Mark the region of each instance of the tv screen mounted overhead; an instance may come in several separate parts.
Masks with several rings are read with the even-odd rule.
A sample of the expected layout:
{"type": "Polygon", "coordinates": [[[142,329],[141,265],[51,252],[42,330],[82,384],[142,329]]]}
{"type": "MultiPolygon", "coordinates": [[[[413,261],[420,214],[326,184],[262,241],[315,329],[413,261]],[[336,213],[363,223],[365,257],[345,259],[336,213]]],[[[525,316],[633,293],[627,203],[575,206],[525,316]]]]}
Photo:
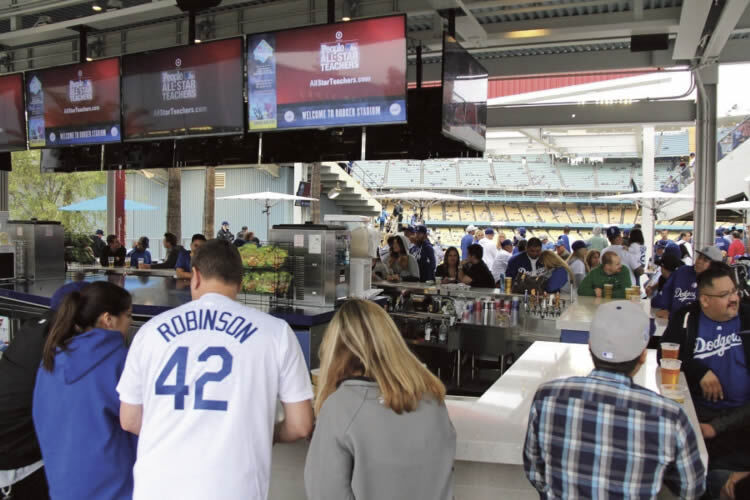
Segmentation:
{"type": "Polygon", "coordinates": [[[122,84],[124,129],[124,139],[129,141],[216,135],[242,134],[244,130],[244,109],[243,50],[241,37],[224,40],[124,56],[122,84]]]}
{"type": "Polygon", "coordinates": [[[33,148],[46,148],[119,142],[121,138],[120,121],[120,65],[118,57],[86,63],[76,64],[27,72],[25,83],[29,146],[33,148]]]}
{"type": "Polygon", "coordinates": [[[405,15],[313,26],[289,30],[249,35],[247,45],[249,131],[256,131],[288,129],[358,126],[406,122],[406,56],[405,15]]]}
{"type": "Polygon", "coordinates": [[[6,152],[26,149],[26,132],[25,115],[23,93],[23,76],[21,73],[0,77],[0,151],[6,152]]]}
{"type": "Polygon", "coordinates": [[[443,91],[442,114],[442,133],[446,136],[455,140],[463,142],[468,146],[479,151],[485,151],[486,145],[488,71],[457,42],[455,38],[444,33],[443,44],[442,84],[443,91]]]}

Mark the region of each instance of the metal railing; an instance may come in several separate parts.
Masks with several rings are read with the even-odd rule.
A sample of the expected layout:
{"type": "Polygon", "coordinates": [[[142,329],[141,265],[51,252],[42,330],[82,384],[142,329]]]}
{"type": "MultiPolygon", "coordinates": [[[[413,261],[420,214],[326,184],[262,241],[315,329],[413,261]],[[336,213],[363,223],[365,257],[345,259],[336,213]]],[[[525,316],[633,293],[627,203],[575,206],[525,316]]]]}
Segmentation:
{"type": "Polygon", "coordinates": [[[729,154],[747,140],[750,136],[750,116],[748,116],[730,131],[721,136],[717,141],[717,162],[729,154]]]}

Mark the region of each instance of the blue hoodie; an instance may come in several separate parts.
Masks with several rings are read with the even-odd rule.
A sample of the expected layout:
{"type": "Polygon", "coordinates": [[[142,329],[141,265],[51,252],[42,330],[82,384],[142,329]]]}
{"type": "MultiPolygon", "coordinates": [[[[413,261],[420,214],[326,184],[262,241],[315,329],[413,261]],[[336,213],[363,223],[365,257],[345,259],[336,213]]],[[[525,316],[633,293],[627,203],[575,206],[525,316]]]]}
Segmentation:
{"type": "Polygon", "coordinates": [[[683,265],[674,271],[664,285],[661,291],[652,300],[652,307],[669,311],[670,317],[677,311],[697,301],[697,276],[694,266],[687,266],[683,265]]]}
{"type": "Polygon", "coordinates": [[[119,417],[120,402],[115,388],[124,367],[127,351],[121,332],[95,329],[72,338],[67,350],[56,354],[53,373],[41,366],[38,371],[33,400],[33,420],[42,453],[51,498],[58,500],[78,500],[82,499],[115,500],[131,499],[133,491],[133,467],[136,457],[137,437],[121,429],[119,417]]]}

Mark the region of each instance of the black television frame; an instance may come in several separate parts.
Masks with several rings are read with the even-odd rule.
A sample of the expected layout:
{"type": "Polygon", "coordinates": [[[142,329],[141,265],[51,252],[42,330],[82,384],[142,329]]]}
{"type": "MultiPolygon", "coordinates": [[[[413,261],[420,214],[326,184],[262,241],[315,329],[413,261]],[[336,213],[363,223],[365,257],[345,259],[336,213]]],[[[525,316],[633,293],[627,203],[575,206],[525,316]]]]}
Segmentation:
{"type": "Polygon", "coordinates": [[[353,19],[350,21],[341,21],[332,24],[326,23],[321,23],[285,29],[281,29],[255,32],[244,35],[245,39],[245,49],[244,62],[246,73],[249,69],[248,62],[248,51],[250,47],[247,41],[252,36],[263,34],[297,31],[324,26],[331,26],[339,24],[344,25],[353,22],[373,20],[385,18],[389,18],[402,17],[404,24],[405,67],[404,80],[404,100],[405,120],[401,121],[382,122],[367,124],[336,125],[324,126],[314,126],[279,128],[256,130],[250,130],[249,115],[250,90],[248,83],[249,75],[245,76],[246,99],[246,132],[250,134],[284,132],[308,130],[326,130],[342,128],[372,127],[407,124],[409,116],[408,105],[408,32],[407,17],[406,13],[396,14],[382,15],[353,19]]]}
{"type": "MultiPolygon", "coordinates": [[[[446,32],[443,32],[441,70],[441,85],[444,90],[445,86],[445,67],[446,63],[445,52],[447,38],[449,36],[455,40],[455,44],[459,46],[464,51],[466,56],[472,59],[476,65],[480,67],[487,73],[488,84],[489,86],[489,71],[475,57],[471,55],[469,51],[462,46],[457,39],[446,32]]],[[[484,153],[486,150],[486,131],[487,125],[485,122],[485,128],[484,147],[482,148],[478,147],[478,145],[468,142],[464,139],[453,135],[446,131],[442,126],[443,121],[442,112],[441,113],[441,133],[448,138],[464,144],[471,149],[484,153]]],[[[445,102],[443,99],[442,108],[444,111],[445,102]]],[[[487,99],[486,97],[485,102],[486,104],[487,99]]]]}
{"type": "Polygon", "coordinates": [[[129,139],[125,138],[125,133],[124,128],[121,128],[122,143],[128,143],[169,140],[177,140],[193,138],[229,136],[238,135],[244,135],[249,125],[247,122],[247,103],[246,98],[247,94],[246,81],[247,62],[246,55],[246,43],[244,35],[213,39],[198,44],[180,45],[129,54],[120,55],[121,61],[120,65],[121,81],[120,87],[121,95],[121,104],[120,108],[121,118],[121,122],[124,121],[125,114],[122,95],[124,87],[123,81],[124,71],[124,58],[139,56],[144,57],[153,54],[171,50],[184,49],[189,49],[194,46],[209,45],[213,43],[236,39],[240,40],[241,48],[241,69],[240,73],[242,93],[243,113],[243,124],[241,129],[236,132],[210,133],[179,135],[167,135],[129,139]]]}
{"type": "Polygon", "coordinates": [[[93,146],[109,144],[118,144],[123,142],[123,138],[122,93],[122,56],[114,56],[112,57],[105,57],[84,62],[75,62],[62,65],[48,67],[37,69],[30,69],[23,72],[23,78],[24,82],[23,95],[25,116],[26,128],[26,135],[28,150],[33,150],[54,149],[85,146],[93,146]],[[62,69],[69,67],[96,63],[113,59],[118,60],[119,76],[118,74],[119,90],[118,124],[120,131],[120,140],[116,141],[99,142],[95,141],[91,142],[73,144],[36,146],[32,146],[29,140],[28,128],[29,122],[26,95],[27,90],[26,83],[28,73],[40,73],[62,69]]]}
{"type": "Polygon", "coordinates": [[[9,146],[0,144],[0,152],[10,152],[25,151],[29,149],[28,136],[28,125],[26,103],[26,76],[25,72],[17,72],[0,75],[0,77],[10,77],[19,75],[21,79],[21,98],[23,114],[23,132],[25,141],[23,146],[9,146]]]}

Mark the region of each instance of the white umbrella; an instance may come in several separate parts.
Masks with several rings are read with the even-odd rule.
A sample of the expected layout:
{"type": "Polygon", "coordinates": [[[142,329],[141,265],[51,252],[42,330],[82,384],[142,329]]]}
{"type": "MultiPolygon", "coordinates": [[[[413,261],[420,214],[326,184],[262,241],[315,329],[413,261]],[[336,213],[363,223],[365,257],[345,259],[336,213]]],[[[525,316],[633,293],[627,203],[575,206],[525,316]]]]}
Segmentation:
{"type": "Polygon", "coordinates": [[[654,221],[656,221],[657,213],[660,209],[672,202],[679,200],[689,200],[694,198],[689,194],[661,192],[662,191],[649,191],[645,192],[634,192],[615,195],[602,196],[598,199],[627,200],[631,200],[640,203],[643,207],[651,209],[654,213],[654,221]]]}
{"type": "Polygon", "coordinates": [[[263,202],[265,208],[263,211],[267,216],[267,231],[266,238],[268,238],[270,221],[270,208],[281,201],[318,201],[318,199],[282,193],[270,192],[260,192],[258,193],[250,193],[221,197],[217,198],[217,200],[247,200],[263,202]]]}
{"type": "Polygon", "coordinates": [[[717,209],[736,210],[750,210],[750,201],[746,200],[745,201],[741,201],[729,203],[721,204],[716,206],[717,209]]]}

